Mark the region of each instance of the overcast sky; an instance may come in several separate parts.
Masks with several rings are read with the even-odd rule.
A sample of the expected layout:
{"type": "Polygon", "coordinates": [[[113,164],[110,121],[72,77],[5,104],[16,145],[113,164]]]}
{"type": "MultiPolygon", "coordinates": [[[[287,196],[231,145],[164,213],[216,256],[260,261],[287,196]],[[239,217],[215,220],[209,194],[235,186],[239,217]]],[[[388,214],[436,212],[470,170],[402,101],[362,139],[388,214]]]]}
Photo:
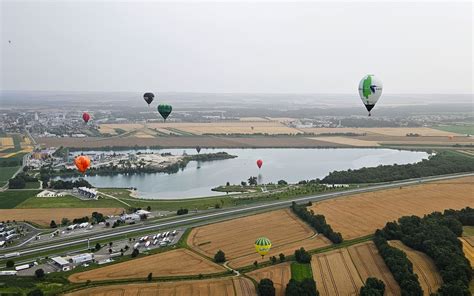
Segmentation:
{"type": "Polygon", "coordinates": [[[115,2],[83,1],[17,1],[1,0],[1,90],[122,91],[235,92],[296,93],[351,93],[355,91],[362,76],[369,73],[377,75],[384,83],[384,93],[472,93],[473,82],[472,39],[472,2],[378,2],[255,3],[237,2],[229,3],[115,2]]]}

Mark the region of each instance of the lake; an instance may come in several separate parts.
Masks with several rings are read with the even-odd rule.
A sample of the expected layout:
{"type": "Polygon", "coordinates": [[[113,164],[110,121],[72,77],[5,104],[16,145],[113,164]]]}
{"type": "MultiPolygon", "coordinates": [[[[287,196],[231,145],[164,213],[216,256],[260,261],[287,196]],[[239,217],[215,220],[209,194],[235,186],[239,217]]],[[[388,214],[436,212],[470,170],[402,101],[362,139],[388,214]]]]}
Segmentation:
{"type": "MultiPolygon", "coordinates": [[[[330,172],[336,170],[358,169],[364,167],[374,167],[379,165],[402,164],[415,163],[427,158],[430,154],[423,152],[403,151],[391,149],[367,149],[352,148],[348,149],[202,149],[200,153],[212,153],[223,151],[239,157],[232,159],[204,162],[191,161],[184,169],[175,174],[156,173],[146,174],[105,176],[85,176],[85,179],[93,185],[99,187],[136,187],[140,198],[175,199],[222,195],[222,193],[210,191],[214,187],[227,184],[225,183],[238,184],[242,181],[246,181],[251,176],[257,176],[259,183],[277,182],[282,179],[293,183],[302,180],[307,180],[325,177],[330,172]],[[259,170],[256,164],[257,159],[263,159],[263,166],[259,170]]],[[[161,153],[169,152],[176,155],[184,153],[193,154],[198,153],[193,149],[166,149],[154,150],[142,150],[116,151],[120,153],[150,152],[161,153]]],[[[113,151],[82,151],[86,153],[113,153],[113,151]]]]}

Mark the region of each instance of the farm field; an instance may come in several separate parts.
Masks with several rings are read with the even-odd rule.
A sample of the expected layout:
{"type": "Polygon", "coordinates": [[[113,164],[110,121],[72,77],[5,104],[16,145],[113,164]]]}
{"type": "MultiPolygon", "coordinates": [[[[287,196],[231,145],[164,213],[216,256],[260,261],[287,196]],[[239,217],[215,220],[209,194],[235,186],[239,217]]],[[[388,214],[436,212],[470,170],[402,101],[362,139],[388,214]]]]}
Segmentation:
{"type": "Polygon", "coordinates": [[[339,249],[329,252],[313,255],[311,263],[313,272],[314,280],[316,281],[318,290],[322,296],[327,295],[357,295],[363,283],[351,259],[347,249],[339,249]]]}
{"type": "Polygon", "coordinates": [[[26,200],[27,200],[36,196],[36,194],[40,192],[42,190],[5,190],[7,191],[0,192],[0,209],[10,209],[14,208],[26,200]]]}
{"type": "Polygon", "coordinates": [[[466,134],[473,135],[474,133],[474,125],[470,124],[465,124],[467,125],[441,125],[433,127],[433,128],[444,131],[451,132],[459,134],[466,134]]]}
{"type": "Polygon", "coordinates": [[[423,137],[447,137],[450,135],[457,135],[451,131],[447,131],[436,129],[420,127],[407,128],[397,127],[393,128],[311,128],[299,129],[302,131],[308,133],[320,134],[353,133],[357,134],[378,135],[404,137],[409,133],[418,134],[423,137]]]}
{"type": "Polygon", "coordinates": [[[449,208],[456,209],[460,209],[474,204],[474,177],[464,177],[464,178],[435,182],[412,186],[371,192],[342,197],[315,203],[309,208],[316,213],[325,215],[327,221],[335,231],[342,233],[344,239],[351,239],[366,235],[372,234],[377,228],[381,228],[389,221],[396,220],[402,216],[407,215],[415,215],[419,216],[436,211],[442,211],[449,208]]]}
{"type": "Polygon", "coordinates": [[[364,284],[368,277],[375,277],[382,280],[385,284],[386,295],[400,295],[401,291],[399,286],[392,274],[379,254],[377,249],[373,242],[368,242],[364,243],[358,244],[349,247],[348,250],[353,263],[355,266],[364,284]]]}
{"type": "MultiPolygon", "coordinates": [[[[73,196],[53,197],[39,197],[33,196],[18,204],[15,208],[19,209],[36,208],[95,208],[99,207],[102,208],[113,207],[118,208],[126,205],[110,198],[101,198],[97,200],[82,200],[73,196]]],[[[0,193],[0,198],[3,194],[5,193],[0,193]]]]}
{"type": "Polygon", "coordinates": [[[254,279],[258,282],[262,279],[267,278],[271,279],[273,281],[275,289],[275,296],[284,296],[285,292],[286,286],[291,278],[291,266],[290,268],[291,262],[286,262],[288,263],[284,263],[259,269],[246,274],[248,276],[254,279]]]}
{"type": "Polygon", "coordinates": [[[71,220],[79,217],[90,216],[92,212],[96,211],[104,214],[105,215],[117,215],[123,212],[123,208],[53,208],[51,209],[0,209],[0,216],[2,221],[10,220],[23,221],[28,221],[44,226],[49,226],[51,220],[55,220],[57,223],[61,221],[62,218],[67,218],[71,220]]]}
{"type": "Polygon", "coordinates": [[[466,257],[469,261],[471,265],[472,268],[474,268],[474,248],[472,244],[465,239],[463,238],[458,238],[461,240],[463,247],[463,251],[466,257]]]}
{"type": "Polygon", "coordinates": [[[370,141],[362,140],[355,138],[351,137],[333,136],[329,136],[325,137],[322,137],[310,138],[315,140],[328,142],[338,144],[347,145],[355,147],[376,147],[381,146],[375,141],[370,141]]]}
{"type": "Polygon", "coordinates": [[[291,262],[291,278],[297,281],[302,281],[305,279],[311,279],[313,278],[311,266],[310,264],[303,264],[295,262],[291,262]]]}
{"type": "Polygon", "coordinates": [[[293,215],[289,209],[259,214],[208,225],[198,227],[193,229],[188,237],[188,245],[198,252],[206,256],[211,257],[219,250],[223,250],[229,260],[229,265],[233,267],[240,267],[252,264],[255,260],[259,261],[262,258],[255,252],[254,243],[258,237],[263,236],[269,238],[272,243],[272,248],[266,257],[276,256],[280,253],[287,255],[292,254],[294,250],[302,246],[308,249],[312,249],[328,245],[330,244],[328,240],[321,235],[315,236],[315,232],[306,224],[293,215]]]}
{"type": "Polygon", "coordinates": [[[0,186],[2,186],[8,183],[8,180],[12,177],[15,172],[17,172],[20,167],[19,166],[16,166],[12,167],[1,167],[0,170],[0,186]]]}
{"type": "Polygon", "coordinates": [[[394,240],[389,242],[390,245],[399,249],[403,251],[407,254],[408,259],[412,262],[414,271],[418,276],[420,284],[424,292],[424,295],[429,295],[436,292],[442,284],[442,279],[433,261],[426,254],[412,249],[403,244],[401,241],[396,241],[394,240]]]}
{"type": "Polygon", "coordinates": [[[242,278],[228,278],[193,281],[164,282],[156,283],[128,284],[120,285],[102,286],[73,292],[65,295],[74,296],[120,296],[124,295],[131,296],[157,295],[164,296],[182,296],[186,295],[195,296],[203,295],[228,296],[257,296],[256,291],[252,282],[248,279],[242,278]]]}
{"type": "Polygon", "coordinates": [[[179,249],[166,252],[143,257],[129,261],[111,265],[83,272],[72,274],[69,279],[72,283],[85,282],[88,280],[95,281],[100,281],[120,279],[131,279],[140,278],[145,279],[151,271],[154,277],[161,277],[218,273],[226,270],[225,268],[206,259],[186,249],[179,249]]]}

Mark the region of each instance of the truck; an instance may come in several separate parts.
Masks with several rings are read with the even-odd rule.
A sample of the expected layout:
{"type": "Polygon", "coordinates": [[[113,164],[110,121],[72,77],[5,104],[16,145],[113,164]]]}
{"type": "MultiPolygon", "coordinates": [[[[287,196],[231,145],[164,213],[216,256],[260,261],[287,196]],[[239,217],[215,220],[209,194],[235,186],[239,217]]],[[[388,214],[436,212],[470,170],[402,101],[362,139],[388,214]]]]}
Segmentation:
{"type": "Polygon", "coordinates": [[[85,223],[81,223],[79,226],[79,228],[85,228],[89,226],[89,222],[83,222],[85,223]]]}
{"type": "Polygon", "coordinates": [[[177,233],[177,230],[173,230],[172,234],[174,237],[177,233]]]}
{"type": "Polygon", "coordinates": [[[73,225],[69,225],[67,228],[67,230],[73,230],[79,225],[77,224],[71,224],[73,225]]]}
{"type": "Polygon", "coordinates": [[[16,271],[19,271],[27,269],[32,267],[35,265],[32,263],[28,264],[25,264],[17,266],[15,268],[16,271]]]}
{"type": "Polygon", "coordinates": [[[156,245],[158,243],[158,239],[156,239],[153,241],[153,245],[156,245]]]}
{"type": "Polygon", "coordinates": [[[9,258],[16,257],[20,256],[20,252],[11,252],[13,253],[8,253],[3,256],[5,258],[9,258]]]}
{"type": "Polygon", "coordinates": [[[147,241],[145,245],[145,247],[149,247],[151,243],[150,241],[147,241]]]}
{"type": "Polygon", "coordinates": [[[138,249],[140,244],[139,243],[135,243],[133,247],[134,249],[138,249]]]}

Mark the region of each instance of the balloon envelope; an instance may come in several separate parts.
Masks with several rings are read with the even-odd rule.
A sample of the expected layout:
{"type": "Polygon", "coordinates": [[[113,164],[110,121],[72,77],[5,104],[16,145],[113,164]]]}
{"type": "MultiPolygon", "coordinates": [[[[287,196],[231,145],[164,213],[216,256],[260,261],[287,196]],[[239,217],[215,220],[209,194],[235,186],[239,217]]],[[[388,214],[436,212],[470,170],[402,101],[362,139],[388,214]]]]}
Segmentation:
{"type": "Polygon", "coordinates": [[[254,245],[257,253],[261,255],[262,257],[268,253],[272,245],[270,240],[268,238],[264,237],[261,237],[256,240],[254,245]]]}
{"type": "Polygon", "coordinates": [[[85,171],[89,168],[90,164],[90,159],[86,156],[80,155],[82,156],[77,156],[74,161],[77,168],[81,173],[85,173],[85,171]]]}
{"type": "Polygon", "coordinates": [[[144,94],[143,97],[147,104],[150,105],[154,99],[154,97],[155,97],[153,93],[148,92],[144,94]]]}
{"type": "Polygon", "coordinates": [[[260,159],[258,160],[256,161],[258,162],[256,162],[259,169],[262,167],[263,163],[264,162],[260,159]]]}
{"type": "Polygon", "coordinates": [[[375,75],[369,74],[362,78],[359,84],[359,89],[358,87],[360,97],[362,101],[366,107],[366,109],[370,112],[377,102],[380,97],[382,93],[383,85],[381,81],[375,75]]]}
{"type": "Polygon", "coordinates": [[[86,112],[84,112],[82,116],[83,119],[85,123],[89,123],[88,122],[90,119],[90,115],[86,112]]]}
{"type": "Polygon", "coordinates": [[[158,105],[157,109],[161,116],[166,120],[169,115],[170,115],[172,111],[172,107],[171,105],[161,104],[159,105],[158,105]]]}

